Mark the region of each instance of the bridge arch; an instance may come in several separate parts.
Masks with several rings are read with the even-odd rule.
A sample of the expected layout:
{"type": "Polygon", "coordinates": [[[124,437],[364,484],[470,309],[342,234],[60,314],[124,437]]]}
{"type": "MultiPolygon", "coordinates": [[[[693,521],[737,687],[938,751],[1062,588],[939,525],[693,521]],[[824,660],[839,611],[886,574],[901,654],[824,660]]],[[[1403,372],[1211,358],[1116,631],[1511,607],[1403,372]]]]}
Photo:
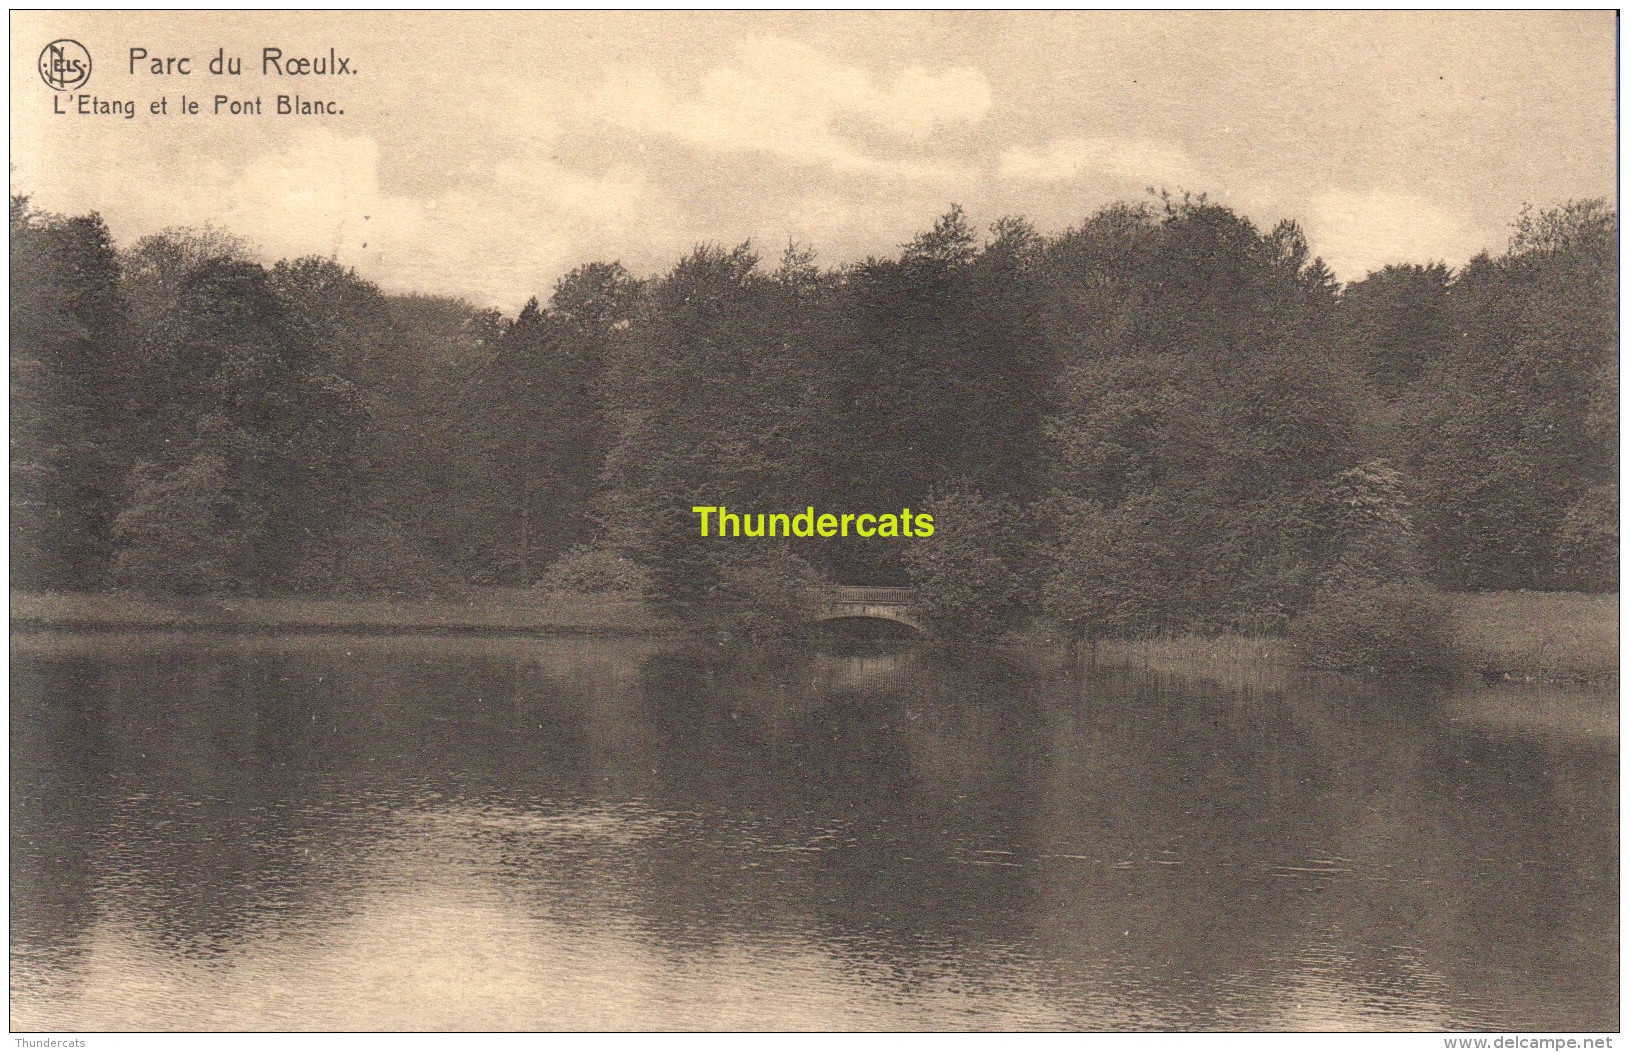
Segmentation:
{"type": "Polygon", "coordinates": [[[846,619],[869,619],[890,621],[905,625],[919,632],[926,631],[910,612],[912,592],[909,588],[872,586],[839,586],[833,588],[814,616],[816,622],[846,619]]]}

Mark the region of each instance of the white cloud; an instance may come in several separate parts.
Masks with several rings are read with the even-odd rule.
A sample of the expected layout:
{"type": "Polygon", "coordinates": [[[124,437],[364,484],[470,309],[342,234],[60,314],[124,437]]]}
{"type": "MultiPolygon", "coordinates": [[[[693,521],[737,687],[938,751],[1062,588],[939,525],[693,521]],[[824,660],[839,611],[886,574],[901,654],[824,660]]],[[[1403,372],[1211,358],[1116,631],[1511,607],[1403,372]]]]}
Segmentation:
{"type": "Polygon", "coordinates": [[[996,173],[1003,178],[1018,182],[1063,182],[1092,178],[1172,189],[1198,189],[1204,181],[1204,175],[1179,144],[1144,138],[1073,138],[1056,138],[1037,150],[1016,147],[1004,152],[996,173]]]}
{"type": "MultiPolygon", "coordinates": [[[[418,197],[389,192],[382,186],[380,146],[372,137],[342,135],[320,127],[304,129],[277,149],[258,154],[246,164],[199,160],[184,183],[161,179],[162,159],[130,159],[145,170],[132,177],[124,201],[103,209],[122,242],[168,226],[217,225],[246,238],[269,260],[311,254],[331,256],[382,282],[390,291],[442,291],[513,309],[531,294],[546,294],[556,276],[602,251],[615,256],[617,246],[650,240],[682,242],[691,232],[662,229],[660,220],[677,212],[640,171],[619,164],[599,173],[564,166],[546,155],[551,143],[542,138],[493,167],[473,172],[442,192],[418,197]]],[[[90,186],[83,195],[91,202],[112,196],[90,186]]]]}
{"type": "Polygon", "coordinates": [[[1312,248],[1325,259],[1343,281],[1359,280],[1371,271],[1389,264],[1443,260],[1452,264],[1462,263],[1489,243],[1488,231],[1479,230],[1441,204],[1422,196],[1378,190],[1366,192],[1340,190],[1315,196],[1305,225],[1312,248]]]}
{"type": "Polygon", "coordinates": [[[1055,140],[1038,149],[1015,147],[1004,152],[999,161],[998,174],[1005,179],[1046,184],[1059,183],[1089,177],[1107,177],[1119,182],[1175,188],[1196,188],[1202,181],[1199,171],[1181,147],[1171,143],[1142,139],[1069,137],[1055,140]]]}
{"type": "Polygon", "coordinates": [[[908,68],[889,80],[880,80],[862,68],[834,63],[810,46],[775,38],[757,37],[736,45],[736,62],[705,73],[694,91],[682,97],[660,78],[644,70],[621,69],[607,77],[590,114],[640,134],[674,139],[696,148],[724,152],[758,152],[796,162],[821,164],[840,171],[922,178],[942,177],[946,166],[921,157],[878,157],[839,132],[840,123],[857,122],[916,147],[942,127],[978,124],[993,104],[989,83],[979,70],[961,66],[934,73],[918,67],[908,68]]]}

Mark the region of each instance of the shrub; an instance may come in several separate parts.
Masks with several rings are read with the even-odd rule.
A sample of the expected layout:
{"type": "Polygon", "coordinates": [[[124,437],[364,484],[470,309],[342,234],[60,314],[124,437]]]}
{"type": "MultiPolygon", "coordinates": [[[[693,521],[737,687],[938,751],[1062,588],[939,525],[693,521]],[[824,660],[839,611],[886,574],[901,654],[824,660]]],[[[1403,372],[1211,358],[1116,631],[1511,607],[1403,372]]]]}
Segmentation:
{"type": "Polygon", "coordinates": [[[1613,485],[1598,485],[1589,488],[1567,511],[1558,533],[1557,576],[1568,587],[1587,592],[1612,592],[1618,588],[1619,524],[1617,487],[1613,485]]]}
{"type": "Polygon", "coordinates": [[[934,635],[958,639],[991,639],[1002,630],[1013,612],[1020,593],[1021,554],[1018,541],[1019,511],[1000,498],[987,498],[976,491],[957,489],[937,496],[931,501],[934,536],[913,541],[905,556],[916,593],[914,611],[934,635]]]}
{"type": "Polygon", "coordinates": [[[1234,632],[1282,636],[1292,615],[1305,605],[1314,587],[1313,569],[1300,541],[1305,519],[1293,502],[1275,501],[1227,506],[1225,496],[1197,492],[1181,503],[1156,493],[1107,509],[1095,502],[1066,497],[1052,499],[1040,512],[1049,519],[1056,541],[1039,550],[1043,560],[1036,589],[1050,620],[1070,627],[1077,637],[1136,638],[1170,634],[1234,632]]]}
{"type": "Polygon", "coordinates": [[[1319,591],[1308,608],[1291,623],[1291,637],[1305,666],[1324,670],[1375,673],[1441,674],[1450,670],[1449,606],[1433,588],[1413,580],[1393,579],[1379,584],[1348,579],[1342,583],[1332,583],[1319,591]]]}
{"type": "Polygon", "coordinates": [[[609,548],[583,545],[573,548],[547,567],[533,588],[546,593],[593,595],[626,599],[642,599],[648,594],[650,579],[645,570],[626,556],[609,548]]]}
{"type": "Polygon", "coordinates": [[[1055,621],[1072,626],[1079,634],[1132,636],[1145,633],[1158,624],[1160,584],[1157,578],[1158,538],[1121,510],[1107,511],[1090,502],[1076,502],[1060,515],[1062,541],[1048,553],[1040,587],[1045,611],[1055,621]]]}
{"type": "Polygon", "coordinates": [[[785,549],[767,548],[741,551],[720,562],[717,568],[719,582],[712,594],[714,610],[730,633],[757,640],[802,634],[810,625],[827,594],[827,582],[807,561],[785,549]]]}
{"type": "Polygon", "coordinates": [[[1374,582],[1415,577],[1419,570],[1419,544],[1406,477],[1383,459],[1372,459],[1339,474],[1323,491],[1318,517],[1327,532],[1325,541],[1332,557],[1332,572],[1374,582]]]}
{"type": "Polygon", "coordinates": [[[140,591],[186,595],[202,595],[235,591],[244,587],[245,567],[250,560],[254,540],[267,517],[263,509],[232,490],[225,460],[218,455],[202,454],[169,473],[149,463],[138,464],[132,475],[132,498],[115,522],[113,534],[118,550],[112,574],[117,584],[140,591]]]}
{"type": "Polygon", "coordinates": [[[383,516],[365,515],[350,519],[330,536],[314,538],[303,545],[295,564],[293,583],[295,590],[321,594],[374,594],[389,593],[412,595],[444,593],[454,587],[457,575],[445,564],[425,553],[396,522],[383,516]]]}

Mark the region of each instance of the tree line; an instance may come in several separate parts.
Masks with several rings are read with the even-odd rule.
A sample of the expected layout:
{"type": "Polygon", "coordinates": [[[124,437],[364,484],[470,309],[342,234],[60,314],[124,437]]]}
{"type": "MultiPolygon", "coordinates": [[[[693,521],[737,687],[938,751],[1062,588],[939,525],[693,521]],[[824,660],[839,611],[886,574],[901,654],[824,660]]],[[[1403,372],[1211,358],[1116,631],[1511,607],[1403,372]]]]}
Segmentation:
{"type": "Polygon", "coordinates": [[[1266,229],[1199,196],[1114,205],[1055,235],[1008,217],[982,233],[955,207],[893,256],[827,269],[797,245],[766,262],[752,246],[698,246],[665,273],[639,279],[616,263],[586,263],[511,318],[451,297],[388,294],[330,258],[262,262],[241,242],[216,230],[170,230],[118,247],[100,217],[46,215],[11,197],[11,542],[14,588],[334,594],[492,586],[638,587],[662,602],[796,608],[798,591],[830,582],[918,585],[926,617],[949,634],[987,634],[1028,613],[1108,633],[1285,631],[1331,594],[1380,589],[1617,589],[1617,214],[1600,200],[1522,213],[1507,248],[1452,271],[1441,263],[1389,266],[1341,286],[1291,221],[1266,229]],[[934,545],[810,544],[722,548],[697,536],[690,508],[716,504],[749,509],[920,507],[939,524],[934,545]]]}

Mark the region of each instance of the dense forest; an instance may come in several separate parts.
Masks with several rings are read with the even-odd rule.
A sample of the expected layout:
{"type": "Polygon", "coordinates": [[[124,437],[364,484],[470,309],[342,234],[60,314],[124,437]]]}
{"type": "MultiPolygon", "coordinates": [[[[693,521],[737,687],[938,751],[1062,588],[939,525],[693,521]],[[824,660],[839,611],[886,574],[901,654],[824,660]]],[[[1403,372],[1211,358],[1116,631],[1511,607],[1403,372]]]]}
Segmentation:
{"type": "Polygon", "coordinates": [[[481,586],[638,590],[669,605],[774,606],[824,582],[916,584],[926,620],[949,635],[985,635],[1035,614],[1094,633],[1283,632],[1340,602],[1414,609],[1437,589],[1617,589],[1617,212],[1595,200],[1520,215],[1507,249],[1452,270],[1440,263],[1388,267],[1341,286],[1290,221],[1265,231],[1229,209],[1191,196],[1109,207],[1055,236],[1008,217],[982,233],[955,207],[892,257],[827,269],[796,245],[767,261],[752,247],[699,246],[664,274],[640,279],[613,262],[582,265],[512,318],[453,298],[388,294],[329,258],[261,262],[247,246],[218,230],[173,230],[117,246],[99,216],[49,216],[11,198],[11,586],[31,590],[127,589],[183,595],[442,591],[481,586]],[[939,528],[932,540],[703,540],[691,507],[720,504],[745,511],[931,511],[939,528]]]}

